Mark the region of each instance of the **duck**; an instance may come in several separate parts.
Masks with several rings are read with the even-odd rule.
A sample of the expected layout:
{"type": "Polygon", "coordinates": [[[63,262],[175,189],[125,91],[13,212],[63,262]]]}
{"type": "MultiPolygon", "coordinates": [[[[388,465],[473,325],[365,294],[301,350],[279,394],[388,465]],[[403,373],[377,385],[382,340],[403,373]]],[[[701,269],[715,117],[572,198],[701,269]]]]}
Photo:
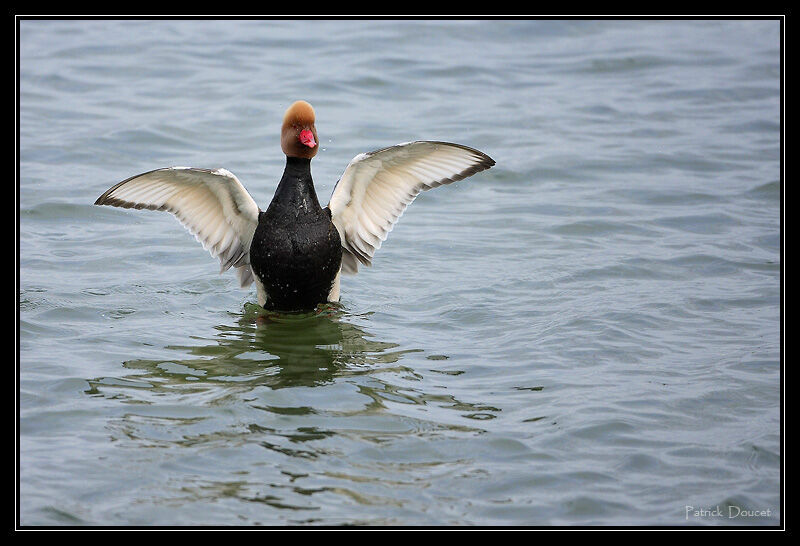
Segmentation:
{"type": "Polygon", "coordinates": [[[220,263],[220,274],[233,268],[241,288],[248,289],[255,282],[258,304],[266,310],[284,312],[309,311],[322,304],[339,302],[341,275],[355,275],[361,266],[371,266],[375,254],[408,206],[421,192],[461,180],[492,167],[496,162],[483,152],[464,145],[440,141],[410,141],[356,155],[348,164],[334,187],[328,205],[321,207],[311,173],[311,161],[319,150],[315,110],[307,101],[299,100],[290,105],[283,117],[280,140],[286,162],[282,177],[266,210],[262,210],[234,174],[223,168],[208,169],[177,166],[155,169],[123,180],[104,192],[93,204],[98,205],[170,212],[220,263]]]}

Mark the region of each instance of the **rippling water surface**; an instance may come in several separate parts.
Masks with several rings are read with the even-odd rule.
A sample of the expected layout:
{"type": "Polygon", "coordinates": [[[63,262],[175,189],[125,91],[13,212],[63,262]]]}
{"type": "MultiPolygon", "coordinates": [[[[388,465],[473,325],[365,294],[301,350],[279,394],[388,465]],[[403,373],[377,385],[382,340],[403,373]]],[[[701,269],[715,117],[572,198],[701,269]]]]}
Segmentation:
{"type": "Polygon", "coordinates": [[[779,21],[499,21],[186,21],[22,20],[20,24],[19,353],[20,522],[24,525],[665,525],[776,524],[780,523],[780,30],[779,21]],[[277,134],[285,107],[301,97],[315,105],[322,148],[312,168],[323,205],[347,162],[358,153],[417,138],[454,141],[481,149],[497,160],[494,169],[423,195],[410,207],[375,258],[374,267],[343,280],[342,303],[315,314],[258,319],[255,290],[243,291],[169,214],[95,207],[92,202],[114,182],[163,165],[224,166],[239,177],[263,209],[271,198],[284,167],[277,134]]]}

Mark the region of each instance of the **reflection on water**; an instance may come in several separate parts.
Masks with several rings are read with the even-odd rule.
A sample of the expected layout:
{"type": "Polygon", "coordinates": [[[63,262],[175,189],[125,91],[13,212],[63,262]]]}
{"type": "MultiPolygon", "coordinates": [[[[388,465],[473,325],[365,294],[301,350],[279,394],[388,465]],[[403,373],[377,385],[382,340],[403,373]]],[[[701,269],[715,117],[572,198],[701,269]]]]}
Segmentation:
{"type": "MultiPolygon", "coordinates": [[[[215,326],[217,333],[211,340],[195,345],[173,345],[164,348],[190,357],[158,360],[138,359],[122,362],[123,367],[134,372],[120,377],[103,377],[87,380],[91,387],[85,391],[88,395],[119,399],[129,403],[164,405],[164,395],[200,395],[195,406],[206,409],[229,402],[234,398],[254,408],[280,414],[323,413],[332,409],[329,404],[338,397],[329,393],[346,388],[361,395],[355,407],[335,407],[332,412],[343,417],[401,406],[435,407],[457,412],[456,421],[465,418],[471,421],[493,419],[501,409],[485,404],[457,399],[444,387],[423,388],[421,371],[398,364],[405,354],[423,352],[421,348],[399,349],[397,343],[375,340],[369,332],[350,321],[355,318],[334,305],[308,314],[266,314],[258,307],[249,305],[232,323],[215,326]],[[327,387],[328,391],[319,393],[316,400],[307,387],[327,387]],[[285,396],[278,393],[289,388],[294,390],[285,396]],[[302,397],[313,398],[308,404],[301,403],[302,397]]],[[[432,373],[461,374],[460,370],[441,371],[431,368],[432,373]]],[[[458,429],[473,429],[472,425],[448,423],[458,429]]],[[[170,414],[167,419],[186,417],[170,414]]],[[[180,404],[187,407],[187,400],[183,399],[180,404]]]]}
{"type": "Polygon", "coordinates": [[[318,312],[302,314],[262,314],[253,306],[248,306],[235,323],[216,326],[217,334],[211,343],[190,346],[176,345],[166,347],[192,357],[167,360],[132,360],[124,362],[125,368],[146,372],[124,378],[130,381],[146,382],[163,387],[187,384],[193,386],[225,383],[251,387],[262,385],[276,389],[288,387],[321,385],[329,382],[339,373],[358,373],[369,366],[396,363],[408,350],[392,351],[398,344],[374,340],[369,333],[348,321],[345,313],[334,307],[321,308],[318,312]]]}
{"type": "Polygon", "coordinates": [[[459,400],[445,390],[425,385],[420,370],[399,365],[402,356],[422,349],[400,349],[397,343],[376,340],[365,328],[354,323],[365,321],[333,306],[311,314],[265,315],[250,307],[227,323],[218,325],[212,338],[193,344],[166,347],[180,358],[156,360],[136,359],[124,362],[125,375],[92,379],[86,394],[114,402],[119,410],[105,420],[104,428],[110,439],[110,458],[130,464],[129,456],[156,470],[151,479],[160,481],[155,499],[149,489],[129,492],[135,506],[147,506],[147,521],[159,521],[158,506],[188,512],[205,510],[208,502],[237,504],[234,511],[215,515],[228,522],[313,523],[322,509],[334,520],[349,521],[347,514],[356,507],[376,509],[372,524],[392,523],[392,509],[412,509],[423,514],[426,506],[417,502],[431,477],[457,475],[457,470],[469,458],[460,442],[484,431],[467,423],[500,409],[459,400]],[[442,444],[429,444],[436,437],[442,444]]]}
{"type": "Polygon", "coordinates": [[[339,307],[328,307],[309,314],[265,314],[258,308],[249,306],[230,323],[218,325],[211,342],[165,347],[182,355],[182,359],[134,359],[121,364],[132,373],[121,376],[90,379],[87,395],[119,400],[130,405],[121,418],[113,419],[108,424],[115,439],[125,438],[152,445],[193,445],[259,435],[261,446],[285,455],[312,457],[307,452],[289,448],[284,444],[324,439],[340,431],[355,428],[372,441],[382,442],[387,435],[405,434],[440,428],[475,431],[471,422],[493,418],[500,409],[484,404],[459,400],[444,388],[423,388],[419,371],[398,364],[403,356],[423,349],[399,349],[396,343],[376,340],[339,307]],[[227,416],[218,410],[227,407],[243,411],[231,432],[227,416]],[[454,417],[429,423],[431,409],[444,409],[454,417]],[[369,419],[370,425],[364,428],[363,418],[369,419]]]}

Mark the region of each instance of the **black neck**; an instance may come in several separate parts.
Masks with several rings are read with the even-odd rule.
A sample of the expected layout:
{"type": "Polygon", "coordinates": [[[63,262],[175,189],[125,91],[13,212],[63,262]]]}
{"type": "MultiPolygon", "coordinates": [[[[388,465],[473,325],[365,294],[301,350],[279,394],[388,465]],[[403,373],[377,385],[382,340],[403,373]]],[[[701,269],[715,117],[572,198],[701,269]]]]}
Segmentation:
{"type": "Polygon", "coordinates": [[[299,212],[315,212],[321,209],[315,190],[311,173],[311,160],[306,158],[287,157],[285,169],[281,180],[277,188],[270,207],[286,207],[299,212]]]}
{"type": "Polygon", "coordinates": [[[298,178],[311,178],[311,159],[286,156],[286,165],[283,177],[285,179],[289,175],[298,178]]]}

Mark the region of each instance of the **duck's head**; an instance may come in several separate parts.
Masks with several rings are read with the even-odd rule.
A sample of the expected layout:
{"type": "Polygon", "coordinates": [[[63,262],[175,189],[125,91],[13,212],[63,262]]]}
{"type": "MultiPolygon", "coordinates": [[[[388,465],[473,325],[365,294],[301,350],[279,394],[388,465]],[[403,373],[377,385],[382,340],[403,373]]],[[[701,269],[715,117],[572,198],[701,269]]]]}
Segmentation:
{"type": "Polygon", "coordinates": [[[313,107],[307,102],[301,100],[295,102],[287,109],[283,119],[281,134],[281,147],[286,156],[311,159],[315,156],[318,150],[318,138],[315,126],[315,115],[313,107]]]}

